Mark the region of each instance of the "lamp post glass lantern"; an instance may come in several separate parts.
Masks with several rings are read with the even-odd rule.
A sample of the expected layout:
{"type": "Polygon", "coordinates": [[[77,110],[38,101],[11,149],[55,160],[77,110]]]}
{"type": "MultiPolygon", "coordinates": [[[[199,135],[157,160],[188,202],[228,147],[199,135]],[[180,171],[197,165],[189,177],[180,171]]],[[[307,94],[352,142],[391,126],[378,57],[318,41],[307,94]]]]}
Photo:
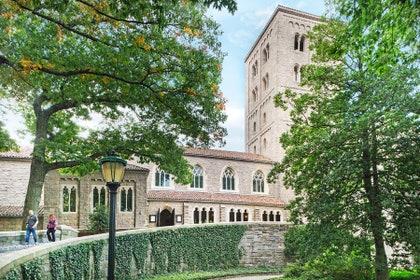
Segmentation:
{"type": "Polygon", "coordinates": [[[108,258],[108,280],[114,280],[115,278],[114,274],[115,268],[115,239],[116,225],[115,221],[116,201],[116,197],[117,191],[124,177],[125,173],[125,167],[127,162],[113,153],[112,154],[103,158],[99,162],[101,166],[102,175],[105,181],[109,191],[110,197],[109,206],[110,204],[109,215],[109,235],[108,258]]]}

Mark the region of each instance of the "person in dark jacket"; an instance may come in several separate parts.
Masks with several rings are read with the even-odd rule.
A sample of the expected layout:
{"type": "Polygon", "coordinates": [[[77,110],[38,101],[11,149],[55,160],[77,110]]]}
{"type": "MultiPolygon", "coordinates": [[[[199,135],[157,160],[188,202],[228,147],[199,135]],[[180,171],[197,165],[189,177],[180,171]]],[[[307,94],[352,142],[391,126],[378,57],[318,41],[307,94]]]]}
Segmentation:
{"type": "Polygon", "coordinates": [[[27,219],[25,241],[28,246],[29,242],[30,236],[32,233],[34,240],[35,244],[37,244],[37,238],[36,229],[38,222],[38,220],[33,210],[29,210],[29,215],[27,219]]]}
{"type": "Polygon", "coordinates": [[[54,214],[50,214],[49,217],[47,228],[47,236],[49,241],[51,242],[55,242],[55,233],[57,225],[57,220],[54,214]]]}

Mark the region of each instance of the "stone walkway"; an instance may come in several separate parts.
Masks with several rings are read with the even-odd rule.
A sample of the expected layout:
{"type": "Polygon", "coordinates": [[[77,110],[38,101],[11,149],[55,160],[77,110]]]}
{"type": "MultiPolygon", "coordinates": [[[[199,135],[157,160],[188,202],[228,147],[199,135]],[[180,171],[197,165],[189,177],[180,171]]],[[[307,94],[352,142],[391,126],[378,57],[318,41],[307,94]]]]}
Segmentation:
{"type": "Polygon", "coordinates": [[[266,280],[273,279],[283,276],[281,275],[254,275],[252,276],[246,276],[236,277],[220,278],[216,278],[212,280],[266,280]]]}

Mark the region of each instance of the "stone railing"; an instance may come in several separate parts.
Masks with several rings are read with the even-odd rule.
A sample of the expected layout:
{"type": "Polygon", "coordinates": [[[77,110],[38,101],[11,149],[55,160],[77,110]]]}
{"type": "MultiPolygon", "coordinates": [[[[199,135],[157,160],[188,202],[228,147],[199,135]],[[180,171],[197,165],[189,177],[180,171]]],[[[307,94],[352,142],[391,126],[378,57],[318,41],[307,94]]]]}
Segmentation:
{"type": "MultiPolygon", "coordinates": [[[[0,231],[0,247],[6,246],[23,244],[25,240],[25,231],[0,231]]],[[[78,231],[71,227],[65,225],[61,225],[57,227],[57,230],[55,234],[57,241],[77,237],[78,235],[78,231]]],[[[46,234],[46,230],[36,230],[39,242],[43,242],[47,240],[46,234]]]]}
{"type": "MultiPolygon", "coordinates": [[[[180,271],[214,269],[219,269],[238,266],[270,266],[281,267],[285,264],[284,247],[284,235],[290,224],[266,222],[244,222],[242,223],[230,223],[182,226],[159,228],[130,230],[117,233],[117,273],[130,276],[123,279],[136,279],[141,274],[159,274],[180,271]],[[197,258],[195,262],[190,259],[197,258]],[[189,244],[178,244],[185,242],[189,244]]],[[[31,279],[105,279],[107,268],[107,244],[108,234],[98,234],[39,245],[23,250],[5,254],[0,257],[0,279],[23,279],[29,275],[31,279]]]]}

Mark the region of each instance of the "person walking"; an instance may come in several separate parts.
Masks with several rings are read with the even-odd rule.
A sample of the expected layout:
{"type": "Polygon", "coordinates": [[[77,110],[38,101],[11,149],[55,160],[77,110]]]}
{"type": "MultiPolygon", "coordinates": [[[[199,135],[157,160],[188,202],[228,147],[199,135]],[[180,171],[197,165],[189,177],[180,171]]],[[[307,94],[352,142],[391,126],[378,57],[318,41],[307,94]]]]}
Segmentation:
{"type": "Polygon", "coordinates": [[[57,225],[57,220],[54,214],[50,214],[49,217],[47,228],[47,233],[48,241],[53,242],[55,242],[55,233],[57,225]]]}
{"type": "Polygon", "coordinates": [[[34,240],[35,244],[37,244],[37,238],[36,229],[38,222],[38,220],[33,210],[29,210],[29,215],[27,219],[26,227],[26,231],[25,240],[27,246],[29,243],[30,236],[32,233],[34,240]]]}

